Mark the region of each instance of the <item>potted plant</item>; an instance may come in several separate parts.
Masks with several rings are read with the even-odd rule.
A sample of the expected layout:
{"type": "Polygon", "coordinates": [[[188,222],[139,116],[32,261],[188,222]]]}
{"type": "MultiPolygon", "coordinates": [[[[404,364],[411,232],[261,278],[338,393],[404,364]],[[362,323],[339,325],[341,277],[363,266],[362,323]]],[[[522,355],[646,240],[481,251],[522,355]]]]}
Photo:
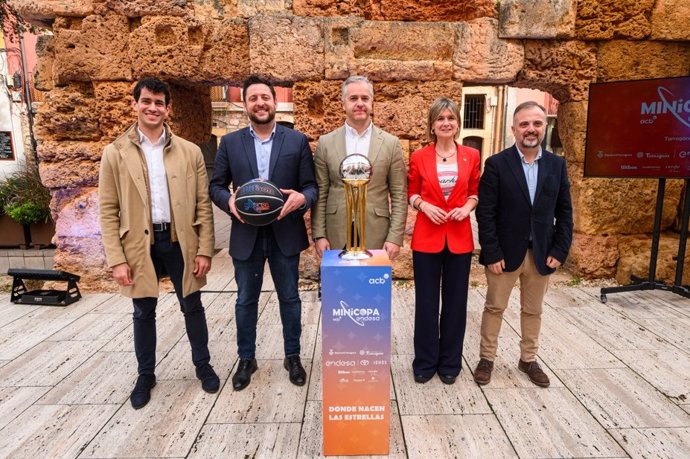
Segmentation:
{"type": "MultiPolygon", "coordinates": [[[[54,233],[54,224],[51,218],[49,207],[51,196],[47,188],[42,184],[37,165],[25,162],[14,172],[0,182],[0,203],[2,207],[2,212],[24,228],[24,234],[30,233],[29,242],[34,245],[46,246],[51,244],[51,240],[54,233]]],[[[27,242],[25,237],[23,243],[27,242]]]]}
{"type": "Polygon", "coordinates": [[[15,247],[24,245],[28,245],[28,242],[23,226],[4,213],[4,203],[6,203],[8,191],[4,181],[0,183],[0,236],[0,247],[15,247]]]}

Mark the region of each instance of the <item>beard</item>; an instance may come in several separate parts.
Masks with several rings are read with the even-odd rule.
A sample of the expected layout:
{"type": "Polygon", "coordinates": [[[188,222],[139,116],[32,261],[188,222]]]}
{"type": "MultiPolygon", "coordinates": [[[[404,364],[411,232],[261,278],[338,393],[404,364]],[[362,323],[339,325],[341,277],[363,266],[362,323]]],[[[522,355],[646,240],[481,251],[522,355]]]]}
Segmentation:
{"type": "Polygon", "coordinates": [[[275,115],[275,110],[269,110],[268,113],[267,117],[263,119],[258,118],[255,113],[248,113],[248,116],[251,122],[257,125],[262,125],[269,124],[274,121],[275,115]]]}
{"type": "Polygon", "coordinates": [[[543,140],[542,136],[541,139],[538,135],[536,139],[531,139],[523,138],[520,143],[523,147],[528,148],[534,148],[539,146],[543,140]]]}

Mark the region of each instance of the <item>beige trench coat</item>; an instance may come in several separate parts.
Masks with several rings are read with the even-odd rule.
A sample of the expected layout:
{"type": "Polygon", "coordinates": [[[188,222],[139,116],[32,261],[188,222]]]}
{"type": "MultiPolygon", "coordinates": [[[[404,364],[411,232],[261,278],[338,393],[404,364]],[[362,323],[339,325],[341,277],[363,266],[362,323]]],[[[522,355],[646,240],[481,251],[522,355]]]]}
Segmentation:
{"type": "MultiPolygon", "coordinates": [[[[103,242],[109,268],[127,262],[131,267],[134,285],[120,288],[122,294],[131,298],[158,297],[159,291],[158,281],[150,254],[150,247],[154,240],[151,217],[151,207],[146,180],[145,160],[139,144],[139,139],[135,124],[104,149],[100,167],[99,186],[100,222],[103,242]]],[[[204,161],[199,147],[173,134],[166,124],[167,137],[164,152],[164,160],[169,190],[173,230],[180,245],[184,260],[183,289],[184,297],[199,290],[206,284],[206,278],[195,278],[193,274],[195,256],[201,255],[210,257],[214,256],[214,239],[213,216],[204,161]]]]}

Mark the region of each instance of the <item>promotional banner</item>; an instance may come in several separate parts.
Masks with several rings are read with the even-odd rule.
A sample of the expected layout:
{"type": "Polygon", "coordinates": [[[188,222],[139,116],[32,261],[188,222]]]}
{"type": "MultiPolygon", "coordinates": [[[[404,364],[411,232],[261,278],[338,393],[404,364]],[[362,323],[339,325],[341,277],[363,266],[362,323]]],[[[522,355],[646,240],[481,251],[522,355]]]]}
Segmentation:
{"type": "Polygon", "coordinates": [[[372,250],[372,258],[360,260],[344,260],[338,256],[339,251],[331,250],[324,254],[321,267],[322,309],[323,413],[323,446],[325,455],[387,455],[389,450],[390,420],[390,358],[391,336],[391,292],[392,270],[387,254],[382,250],[372,250]]]}
{"type": "Polygon", "coordinates": [[[585,177],[617,177],[690,178],[690,77],[674,78],[590,84],[585,159],[585,177]]]}

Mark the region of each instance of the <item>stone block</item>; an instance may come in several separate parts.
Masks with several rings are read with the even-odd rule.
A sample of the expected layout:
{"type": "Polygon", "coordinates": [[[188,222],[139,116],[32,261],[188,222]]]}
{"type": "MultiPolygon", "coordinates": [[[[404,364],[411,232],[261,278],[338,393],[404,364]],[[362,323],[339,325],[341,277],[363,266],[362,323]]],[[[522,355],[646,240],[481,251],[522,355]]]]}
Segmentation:
{"type": "Polygon", "coordinates": [[[68,196],[63,196],[60,201],[59,218],[56,224],[56,236],[59,238],[89,238],[100,237],[98,194],[98,188],[86,186],[72,193],[68,196]]]}
{"type": "Polygon", "coordinates": [[[343,17],[348,16],[356,16],[360,17],[371,16],[370,11],[370,5],[358,1],[326,0],[292,0],[292,8],[295,15],[300,16],[309,16],[328,17],[339,16],[343,17]]]}
{"type": "Polygon", "coordinates": [[[452,81],[431,82],[404,82],[378,83],[374,84],[375,91],[373,116],[374,122],[377,126],[403,139],[416,140],[425,139],[426,133],[426,119],[430,105],[436,98],[444,96],[456,100],[460,100],[463,83],[452,81]]]}
{"type": "Polygon", "coordinates": [[[686,0],[657,0],[654,5],[651,18],[651,38],[657,40],[677,40],[690,41],[690,27],[688,27],[688,18],[690,18],[690,3],[686,0]]]}
{"type": "Polygon", "coordinates": [[[349,38],[353,51],[353,61],[350,66],[352,74],[363,74],[375,81],[421,80],[446,80],[452,78],[452,58],[455,32],[452,26],[444,23],[432,24],[421,23],[413,24],[394,22],[367,22],[358,27],[350,28],[349,38]]]}
{"type": "Polygon", "coordinates": [[[381,0],[377,2],[371,2],[370,19],[376,20],[395,21],[440,22],[454,22],[467,21],[484,17],[497,17],[498,12],[496,7],[497,3],[493,0],[459,0],[446,2],[431,0],[381,0]]]}
{"type": "Polygon", "coordinates": [[[180,79],[188,82],[199,81],[200,58],[204,49],[205,31],[202,22],[192,17],[154,16],[146,16],[141,19],[141,24],[132,31],[130,35],[128,51],[129,57],[134,73],[133,78],[138,79],[144,76],[154,76],[166,79],[180,79]]]}
{"type": "Polygon", "coordinates": [[[251,72],[265,75],[276,81],[294,81],[316,79],[321,79],[324,75],[324,48],[323,21],[319,19],[296,17],[274,16],[258,16],[249,20],[250,52],[251,72]]]}
{"type": "Polygon", "coordinates": [[[576,6],[577,2],[573,0],[501,0],[499,8],[499,37],[504,38],[526,39],[573,38],[575,31],[576,6]]]}
{"type": "Polygon", "coordinates": [[[172,107],[169,121],[171,128],[175,134],[197,144],[207,143],[210,139],[212,126],[212,109],[210,91],[210,87],[206,86],[198,86],[188,87],[174,84],[170,84],[172,100],[172,107]]]}
{"type": "Polygon", "coordinates": [[[242,17],[252,17],[258,15],[283,14],[289,10],[289,0],[237,0],[238,15],[242,17]]]}
{"type": "Polygon", "coordinates": [[[31,269],[46,269],[43,257],[39,256],[25,256],[24,259],[25,263],[25,267],[31,269]]]}
{"type": "Polygon", "coordinates": [[[293,104],[295,115],[295,128],[305,134],[310,141],[317,141],[320,136],[344,124],[345,115],[342,105],[342,81],[326,81],[296,83],[293,87],[293,104]]]}
{"type": "Polygon", "coordinates": [[[354,62],[354,52],[350,42],[350,29],[358,27],[363,22],[360,18],[347,17],[345,18],[329,18],[324,20],[324,28],[325,54],[324,58],[325,72],[325,78],[330,79],[345,79],[350,76],[351,70],[351,63],[354,62]]]}
{"type": "Polygon", "coordinates": [[[100,161],[96,161],[78,157],[74,157],[58,162],[42,162],[39,167],[43,184],[50,189],[74,187],[93,186],[97,186],[98,182],[100,161]]]}
{"type": "Polygon", "coordinates": [[[95,237],[55,237],[56,249],[53,269],[66,271],[80,276],[79,286],[82,293],[87,292],[112,292],[117,291],[117,286],[112,280],[111,272],[107,267],[105,255],[100,235],[95,237]]]}
{"type": "Polygon", "coordinates": [[[359,59],[363,58],[385,60],[401,60],[412,61],[416,60],[449,61],[453,55],[454,37],[454,30],[450,24],[444,23],[431,24],[421,23],[412,24],[397,22],[376,22],[368,21],[350,31],[350,39],[354,52],[354,57],[359,59]]]}
{"type": "Polygon", "coordinates": [[[513,41],[500,39],[498,35],[498,20],[490,18],[484,18],[465,23],[460,23],[455,26],[457,30],[453,58],[454,71],[453,78],[468,83],[504,84],[514,81],[518,73],[522,69],[524,62],[524,49],[521,43],[513,41]]]}
{"type": "Polygon", "coordinates": [[[579,102],[572,102],[559,104],[558,109],[558,128],[559,136],[562,142],[567,161],[573,163],[584,163],[585,155],[588,102],[583,101],[579,102]]]}
{"type": "Polygon", "coordinates": [[[75,81],[110,80],[127,80],[132,78],[132,71],[127,52],[129,29],[127,18],[112,13],[105,16],[93,15],[81,20],[79,29],[65,28],[55,28],[55,59],[53,70],[57,84],[62,85],[75,81]]]}
{"type": "Polygon", "coordinates": [[[113,140],[123,133],[128,127],[136,121],[136,116],[132,107],[132,91],[135,84],[127,82],[94,82],[94,94],[97,101],[99,126],[105,141],[109,142],[113,140]]]}
{"type": "Polygon", "coordinates": [[[44,91],[49,91],[53,89],[55,80],[53,69],[55,57],[54,53],[55,49],[54,45],[55,41],[54,35],[39,35],[37,39],[36,48],[37,59],[38,58],[34,72],[34,86],[37,90],[44,91]]]}
{"type": "MultiPolygon", "coordinates": [[[[587,235],[622,235],[651,233],[653,228],[658,184],[656,180],[644,179],[623,179],[583,178],[583,164],[568,163],[568,168],[573,202],[575,231],[587,235]]],[[[666,184],[662,225],[662,229],[670,228],[676,216],[683,185],[682,180],[667,180],[666,184]]]]}
{"type": "Polygon", "coordinates": [[[249,39],[247,23],[240,20],[233,19],[221,21],[208,21],[205,27],[207,28],[205,41],[200,63],[200,77],[205,81],[219,83],[230,81],[241,83],[250,72],[249,47],[249,39]]]}
{"type": "Polygon", "coordinates": [[[98,14],[104,14],[108,11],[112,11],[120,15],[128,17],[135,18],[146,16],[184,16],[193,14],[193,5],[187,0],[92,0],[94,5],[94,11],[98,14]]]}
{"type": "Polygon", "coordinates": [[[609,81],[643,79],[682,76],[687,76],[690,68],[690,43],[670,43],[646,41],[642,42],[635,42],[619,40],[600,43],[597,55],[597,81],[602,82],[609,81]]]}
{"type": "MultiPolygon", "coordinates": [[[[649,273],[649,265],[652,239],[650,235],[633,235],[618,237],[618,247],[620,254],[616,275],[616,281],[620,284],[625,285],[631,283],[631,275],[647,280],[649,273]]],[[[677,233],[666,232],[661,234],[658,253],[656,273],[655,278],[667,284],[673,284],[675,280],[679,238],[677,233]]],[[[690,285],[690,255],[686,254],[683,271],[682,285],[690,285]]]]}
{"type": "Polygon", "coordinates": [[[50,27],[56,17],[60,16],[65,17],[84,17],[93,13],[94,9],[92,0],[81,0],[77,1],[63,0],[12,0],[12,5],[24,19],[42,27],[50,27]]]}
{"type": "Polygon", "coordinates": [[[98,109],[92,85],[84,83],[75,83],[64,87],[55,88],[44,95],[44,101],[39,107],[34,132],[37,140],[98,140],[101,136],[97,118],[98,109]]]}
{"type": "Polygon", "coordinates": [[[193,0],[194,14],[195,17],[202,20],[209,19],[218,19],[231,18],[238,15],[238,0],[193,0]]]}
{"type": "Polygon", "coordinates": [[[26,268],[24,258],[23,256],[12,256],[10,257],[9,258],[9,268],[26,268]]]}
{"type": "Polygon", "coordinates": [[[38,143],[37,148],[37,154],[42,164],[50,162],[58,163],[75,159],[96,161],[100,161],[103,149],[108,142],[104,141],[98,142],[58,141],[45,140],[38,143]]]}
{"type": "Polygon", "coordinates": [[[616,267],[619,258],[618,241],[616,236],[591,236],[578,233],[574,233],[573,237],[573,241],[567,262],[568,268],[581,277],[587,279],[615,277],[616,267]]]}
{"type": "Polygon", "coordinates": [[[617,0],[613,1],[589,0],[579,0],[577,4],[576,37],[583,40],[603,40],[615,38],[636,39],[642,39],[650,35],[651,30],[650,17],[656,0],[617,0]]]}
{"type": "Polygon", "coordinates": [[[587,100],[589,85],[596,78],[596,46],[576,41],[555,42],[534,40],[525,42],[525,62],[523,70],[519,73],[518,78],[514,86],[538,89],[551,93],[560,103],[587,100]]]}

